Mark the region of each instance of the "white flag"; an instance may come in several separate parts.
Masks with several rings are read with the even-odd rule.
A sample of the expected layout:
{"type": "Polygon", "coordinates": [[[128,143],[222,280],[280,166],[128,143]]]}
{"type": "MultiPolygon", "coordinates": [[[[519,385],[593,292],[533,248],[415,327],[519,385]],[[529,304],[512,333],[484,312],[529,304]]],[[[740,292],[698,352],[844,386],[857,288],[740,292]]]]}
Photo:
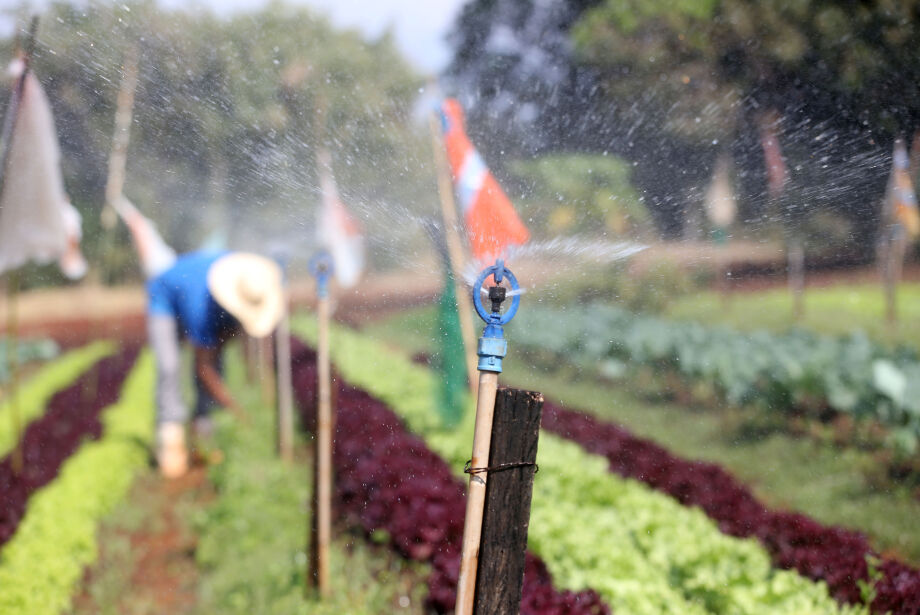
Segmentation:
{"type": "MultiPolygon", "coordinates": [[[[37,78],[30,71],[25,79],[11,135],[0,203],[0,273],[20,267],[30,261],[44,263],[63,258],[70,251],[65,260],[68,275],[85,272],[85,265],[79,252],[79,214],[73,209],[65,192],[60,163],[60,151],[50,104],[37,78]]],[[[8,70],[17,81],[25,68],[23,61],[14,61],[8,70]]]]}
{"type": "Polygon", "coordinates": [[[319,244],[329,251],[333,259],[335,277],[343,287],[352,287],[357,283],[363,270],[365,257],[364,240],[360,225],[348,211],[339,196],[331,171],[331,161],[328,151],[320,150],[318,156],[320,184],[322,192],[322,203],[317,226],[319,244]]]}
{"type": "Polygon", "coordinates": [[[737,208],[731,184],[730,169],[730,162],[727,156],[721,154],[717,161],[711,184],[706,194],[706,209],[709,220],[715,227],[724,229],[731,225],[735,217],[737,208]]]}

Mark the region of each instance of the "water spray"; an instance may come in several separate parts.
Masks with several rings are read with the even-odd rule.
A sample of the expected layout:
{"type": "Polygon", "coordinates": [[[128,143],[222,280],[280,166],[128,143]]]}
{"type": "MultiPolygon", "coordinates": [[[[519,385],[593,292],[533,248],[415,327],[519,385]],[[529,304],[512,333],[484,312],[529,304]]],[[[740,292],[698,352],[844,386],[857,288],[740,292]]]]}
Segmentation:
{"type": "Polygon", "coordinates": [[[514,275],[499,258],[495,264],[484,269],[477,278],[472,290],[473,303],[478,314],[486,325],[477,347],[479,381],[472,456],[469,465],[470,471],[460,568],[455,611],[457,615],[472,615],[473,609],[488,472],[475,471],[488,467],[493,419],[499,373],[502,371],[502,361],[507,353],[507,342],[504,337],[503,326],[509,323],[517,312],[521,298],[520,286],[514,275]],[[488,289],[488,298],[491,303],[491,311],[485,310],[480,289],[490,275],[496,283],[488,289]],[[500,307],[510,294],[512,298],[510,307],[503,314],[500,307]],[[510,292],[500,285],[505,278],[509,282],[510,292]]]}

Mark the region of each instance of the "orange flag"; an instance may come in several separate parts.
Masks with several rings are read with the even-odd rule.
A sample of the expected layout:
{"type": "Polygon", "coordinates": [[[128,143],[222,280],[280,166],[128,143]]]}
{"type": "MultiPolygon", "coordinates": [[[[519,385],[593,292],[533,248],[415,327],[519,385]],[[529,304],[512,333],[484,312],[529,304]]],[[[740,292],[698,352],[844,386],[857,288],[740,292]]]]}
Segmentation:
{"type": "Polygon", "coordinates": [[[447,99],[442,103],[441,118],[447,155],[466,226],[473,255],[481,263],[489,263],[499,256],[510,246],[524,244],[529,238],[529,232],[518,216],[512,204],[486,166],[465,132],[463,110],[456,99],[447,99]]]}

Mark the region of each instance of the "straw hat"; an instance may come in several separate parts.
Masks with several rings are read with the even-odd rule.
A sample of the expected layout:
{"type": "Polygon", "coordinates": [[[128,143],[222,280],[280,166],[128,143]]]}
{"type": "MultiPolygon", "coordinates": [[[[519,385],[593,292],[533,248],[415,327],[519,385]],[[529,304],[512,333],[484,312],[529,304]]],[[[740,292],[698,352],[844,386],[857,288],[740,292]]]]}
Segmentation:
{"type": "Polygon", "coordinates": [[[283,312],[282,274],[279,266],[270,259],[250,253],[234,252],[221,257],[212,264],[208,272],[207,283],[208,289],[216,302],[240,322],[243,328],[249,335],[259,338],[269,335],[281,319],[283,312]]]}

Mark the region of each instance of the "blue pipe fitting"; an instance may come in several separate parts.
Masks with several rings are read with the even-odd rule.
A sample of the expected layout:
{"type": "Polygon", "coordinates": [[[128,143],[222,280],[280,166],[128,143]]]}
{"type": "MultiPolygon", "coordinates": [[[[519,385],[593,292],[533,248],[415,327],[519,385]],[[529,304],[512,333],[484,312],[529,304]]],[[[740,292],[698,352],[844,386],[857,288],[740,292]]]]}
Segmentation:
{"type": "Polygon", "coordinates": [[[478,343],[477,354],[479,358],[477,369],[481,371],[502,373],[502,359],[507,355],[507,342],[504,338],[503,328],[515,315],[520,303],[520,287],[513,273],[506,268],[502,260],[498,259],[494,265],[488,267],[481,272],[473,286],[473,302],[478,315],[487,324],[478,343]],[[489,298],[492,303],[492,311],[488,312],[483,305],[480,291],[484,282],[491,274],[498,285],[507,277],[513,293],[511,306],[503,315],[500,311],[500,307],[505,298],[505,288],[498,286],[490,288],[489,298]]]}
{"type": "Polygon", "coordinates": [[[321,250],[313,255],[309,262],[308,267],[311,274],[316,278],[317,284],[317,296],[321,299],[328,297],[328,283],[330,278],[334,272],[334,263],[331,254],[325,250],[321,250]]]}

